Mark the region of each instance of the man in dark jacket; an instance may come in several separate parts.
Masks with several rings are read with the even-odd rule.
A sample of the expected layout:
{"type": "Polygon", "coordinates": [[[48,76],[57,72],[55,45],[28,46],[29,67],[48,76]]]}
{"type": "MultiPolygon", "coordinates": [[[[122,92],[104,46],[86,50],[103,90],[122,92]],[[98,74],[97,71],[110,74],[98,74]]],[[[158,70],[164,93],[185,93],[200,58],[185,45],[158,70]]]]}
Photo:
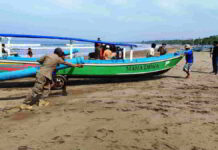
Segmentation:
{"type": "Polygon", "coordinates": [[[215,41],[214,43],[214,47],[212,53],[212,57],[213,71],[215,74],[216,75],[218,71],[218,41],[215,41]]]}
{"type": "Polygon", "coordinates": [[[163,55],[165,55],[167,53],[166,44],[167,43],[162,43],[162,46],[159,47],[157,51],[160,52],[160,56],[163,55]]]}

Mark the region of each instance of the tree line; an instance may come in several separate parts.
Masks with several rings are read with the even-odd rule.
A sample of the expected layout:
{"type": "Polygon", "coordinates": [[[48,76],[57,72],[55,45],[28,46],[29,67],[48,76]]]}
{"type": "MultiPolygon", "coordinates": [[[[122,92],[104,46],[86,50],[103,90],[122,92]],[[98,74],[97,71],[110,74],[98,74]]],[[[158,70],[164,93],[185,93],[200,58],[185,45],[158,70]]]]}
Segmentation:
{"type": "Polygon", "coordinates": [[[178,44],[185,45],[183,44],[199,45],[212,45],[214,41],[218,41],[218,35],[214,35],[216,36],[212,36],[203,38],[192,39],[182,40],[161,40],[147,41],[143,41],[140,43],[145,44],[149,44],[154,43],[159,44],[163,43],[170,44],[178,44]]]}

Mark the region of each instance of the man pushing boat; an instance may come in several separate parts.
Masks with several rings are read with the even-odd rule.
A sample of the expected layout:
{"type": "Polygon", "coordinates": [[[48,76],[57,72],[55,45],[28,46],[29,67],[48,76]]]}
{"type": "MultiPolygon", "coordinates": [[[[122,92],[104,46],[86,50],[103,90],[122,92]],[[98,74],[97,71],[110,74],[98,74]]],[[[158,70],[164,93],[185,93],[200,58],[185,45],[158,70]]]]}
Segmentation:
{"type": "Polygon", "coordinates": [[[46,105],[49,103],[41,99],[43,94],[44,86],[49,83],[52,83],[52,74],[54,70],[55,72],[56,66],[59,64],[63,64],[72,67],[81,67],[84,65],[78,64],[72,64],[65,61],[64,62],[63,56],[64,58],[64,53],[61,48],[57,48],[54,50],[54,54],[48,55],[41,57],[38,61],[41,65],[39,72],[37,72],[36,77],[36,79],[34,87],[32,89],[32,93],[28,95],[26,99],[24,100],[24,104],[30,105],[34,105],[35,104],[40,105],[40,103],[45,103],[42,105],[46,105]]]}

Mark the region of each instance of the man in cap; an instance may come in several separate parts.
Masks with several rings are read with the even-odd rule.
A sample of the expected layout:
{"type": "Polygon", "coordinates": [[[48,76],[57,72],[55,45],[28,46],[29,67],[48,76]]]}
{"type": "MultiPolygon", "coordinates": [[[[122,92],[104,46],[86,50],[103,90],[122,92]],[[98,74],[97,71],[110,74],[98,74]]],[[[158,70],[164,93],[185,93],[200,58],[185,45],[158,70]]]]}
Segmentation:
{"type": "Polygon", "coordinates": [[[103,59],[108,60],[110,60],[112,57],[112,51],[110,50],[110,46],[108,45],[106,45],[106,49],[104,51],[103,55],[103,59]]]}
{"type": "Polygon", "coordinates": [[[186,72],[187,75],[186,78],[189,78],[190,76],[191,67],[193,63],[193,51],[191,50],[191,46],[188,44],[185,45],[185,49],[184,56],[185,54],[186,63],[183,68],[183,71],[186,72]]]}
{"type": "Polygon", "coordinates": [[[56,48],[53,54],[48,55],[41,57],[38,61],[41,65],[39,72],[37,72],[36,77],[36,79],[34,87],[32,88],[32,92],[30,96],[29,94],[24,102],[24,104],[30,105],[39,104],[41,96],[42,96],[44,87],[47,83],[52,82],[52,74],[58,64],[62,64],[67,65],[73,67],[82,67],[82,65],[81,64],[77,64],[75,65],[67,62],[63,60],[64,54],[64,53],[61,48],[56,48]]]}

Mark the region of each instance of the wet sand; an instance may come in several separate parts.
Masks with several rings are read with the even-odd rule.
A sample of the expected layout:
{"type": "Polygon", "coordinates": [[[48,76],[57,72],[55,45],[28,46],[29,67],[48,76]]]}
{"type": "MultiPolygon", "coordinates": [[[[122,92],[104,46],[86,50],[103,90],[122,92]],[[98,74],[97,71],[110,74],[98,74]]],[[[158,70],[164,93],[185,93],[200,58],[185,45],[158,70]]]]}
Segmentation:
{"type": "Polygon", "coordinates": [[[45,107],[35,107],[33,111],[14,109],[2,111],[5,108],[18,105],[24,100],[24,96],[29,92],[34,82],[34,78],[22,79],[4,82],[1,82],[0,87],[0,150],[95,150],[218,150],[218,76],[209,73],[212,69],[211,60],[208,52],[195,53],[195,63],[193,67],[190,79],[185,79],[185,74],[182,70],[184,63],[184,59],[174,68],[163,75],[150,78],[118,79],[71,79],[67,88],[69,96],[61,96],[61,91],[52,91],[52,96],[46,99],[50,102],[50,105],[45,107]]]}

